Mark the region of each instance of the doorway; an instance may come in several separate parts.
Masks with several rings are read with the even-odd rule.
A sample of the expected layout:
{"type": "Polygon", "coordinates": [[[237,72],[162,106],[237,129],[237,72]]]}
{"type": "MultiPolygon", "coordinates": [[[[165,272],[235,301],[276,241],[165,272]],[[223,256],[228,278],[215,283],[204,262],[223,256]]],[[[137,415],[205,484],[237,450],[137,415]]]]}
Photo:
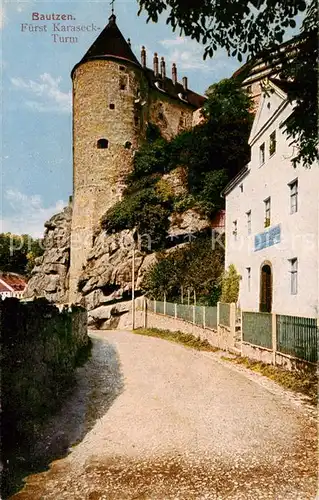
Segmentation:
{"type": "Polygon", "coordinates": [[[264,263],[261,268],[260,291],[260,306],[259,308],[260,312],[266,312],[270,313],[272,309],[272,269],[270,263],[264,263]]]}

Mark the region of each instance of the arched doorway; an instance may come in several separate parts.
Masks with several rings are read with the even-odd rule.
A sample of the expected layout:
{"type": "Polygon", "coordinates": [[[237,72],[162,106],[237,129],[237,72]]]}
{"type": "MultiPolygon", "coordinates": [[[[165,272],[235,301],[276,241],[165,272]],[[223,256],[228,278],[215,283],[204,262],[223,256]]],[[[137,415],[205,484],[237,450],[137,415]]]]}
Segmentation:
{"type": "Polygon", "coordinates": [[[264,262],[261,267],[260,286],[260,304],[259,308],[260,312],[271,312],[272,308],[273,283],[272,274],[272,268],[270,262],[264,262]]]}

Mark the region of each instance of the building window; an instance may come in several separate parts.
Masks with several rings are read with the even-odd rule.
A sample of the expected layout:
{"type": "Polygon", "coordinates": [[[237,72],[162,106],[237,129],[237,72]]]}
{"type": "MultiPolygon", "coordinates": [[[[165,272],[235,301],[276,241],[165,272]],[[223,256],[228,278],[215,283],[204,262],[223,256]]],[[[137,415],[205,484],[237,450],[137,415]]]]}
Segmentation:
{"type": "Polygon", "coordinates": [[[295,259],[290,259],[290,270],[291,278],[290,283],[291,295],[296,295],[298,291],[298,262],[297,258],[293,258],[295,259]]]}
{"type": "Polygon", "coordinates": [[[264,164],[265,162],[265,143],[263,143],[260,147],[259,151],[260,159],[260,166],[264,164]]]}
{"type": "Polygon", "coordinates": [[[247,219],[247,232],[249,236],[251,233],[251,210],[246,213],[247,219]]]}
{"type": "Polygon", "coordinates": [[[238,231],[238,227],[237,220],[233,221],[233,232],[234,240],[237,241],[238,231]]]}
{"type": "Polygon", "coordinates": [[[109,108],[112,110],[116,109],[115,108],[115,104],[111,103],[110,105],[109,103],[109,108]]]}
{"type": "Polygon", "coordinates": [[[100,149],[106,149],[108,148],[108,144],[109,144],[107,139],[99,139],[97,142],[97,148],[100,149]]]}
{"type": "Polygon", "coordinates": [[[264,227],[266,228],[270,226],[271,222],[271,199],[270,197],[265,200],[264,199],[265,212],[265,216],[264,227]]]}
{"type": "Polygon", "coordinates": [[[125,66],[119,66],[120,71],[125,71],[125,66]]]}
{"type": "Polygon", "coordinates": [[[248,85],[246,88],[247,93],[250,94],[252,93],[252,85],[248,85]]]}
{"type": "Polygon", "coordinates": [[[133,144],[129,141],[126,141],[124,145],[125,149],[130,149],[132,145],[133,144]]]}
{"type": "Polygon", "coordinates": [[[273,131],[271,135],[270,134],[269,147],[269,155],[272,156],[276,151],[276,131],[273,131]]]}
{"type": "Polygon", "coordinates": [[[295,180],[289,184],[290,188],[290,213],[292,214],[297,212],[298,210],[298,180],[295,180]]]}
{"type": "Polygon", "coordinates": [[[248,290],[250,293],[251,289],[251,268],[249,268],[251,267],[247,268],[247,276],[248,290]]]}
{"type": "Polygon", "coordinates": [[[120,90],[124,90],[126,89],[127,81],[127,77],[125,76],[121,76],[119,82],[119,84],[120,90]]]}

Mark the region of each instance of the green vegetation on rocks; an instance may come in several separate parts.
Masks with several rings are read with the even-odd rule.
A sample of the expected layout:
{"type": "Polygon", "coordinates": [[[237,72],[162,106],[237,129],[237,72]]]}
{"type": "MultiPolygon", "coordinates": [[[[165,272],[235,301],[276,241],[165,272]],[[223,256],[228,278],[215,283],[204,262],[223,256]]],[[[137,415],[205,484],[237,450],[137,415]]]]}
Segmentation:
{"type": "Polygon", "coordinates": [[[161,252],[158,256],[158,261],[149,267],[145,274],[141,287],[144,292],[150,297],[157,300],[162,300],[165,293],[167,301],[176,302],[180,302],[182,292],[185,300],[188,289],[195,291],[198,304],[212,305],[216,305],[220,294],[220,280],[224,267],[224,252],[222,246],[217,245],[213,251],[211,239],[207,237],[203,237],[180,248],[175,249],[167,254],[161,252]]]}

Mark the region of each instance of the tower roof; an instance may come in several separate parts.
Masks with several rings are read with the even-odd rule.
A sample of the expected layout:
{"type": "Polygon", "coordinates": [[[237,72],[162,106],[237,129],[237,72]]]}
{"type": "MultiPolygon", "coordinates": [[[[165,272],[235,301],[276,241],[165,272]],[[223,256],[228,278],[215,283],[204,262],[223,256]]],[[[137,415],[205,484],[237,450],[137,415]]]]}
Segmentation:
{"type": "Polygon", "coordinates": [[[129,61],[140,66],[140,64],[133,52],[129,44],[125,39],[118,27],[116,23],[116,17],[113,13],[109,18],[109,22],[83,57],[79,64],[91,60],[103,58],[112,57],[129,61]]]}

